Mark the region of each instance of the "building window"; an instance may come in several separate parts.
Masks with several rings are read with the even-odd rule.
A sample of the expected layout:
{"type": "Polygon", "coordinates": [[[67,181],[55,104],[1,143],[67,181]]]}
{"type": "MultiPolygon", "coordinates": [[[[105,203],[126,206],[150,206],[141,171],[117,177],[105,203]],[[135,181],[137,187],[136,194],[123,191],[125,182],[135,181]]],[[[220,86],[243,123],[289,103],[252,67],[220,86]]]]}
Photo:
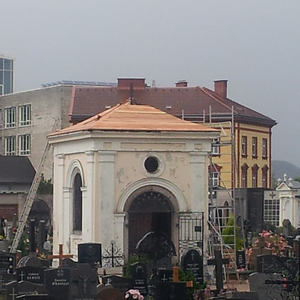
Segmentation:
{"type": "Polygon", "coordinates": [[[218,172],[215,172],[211,173],[211,181],[212,187],[216,187],[219,186],[219,174],[218,172]]]}
{"type": "Polygon", "coordinates": [[[14,136],[7,136],[9,137],[5,137],[5,155],[9,156],[16,155],[16,137],[14,136]]]}
{"type": "Polygon", "coordinates": [[[220,139],[216,138],[218,139],[213,139],[211,150],[212,155],[220,155],[220,139]]]}
{"type": "Polygon", "coordinates": [[[73,231],[82,231],[82,190],[81,192],[82,182],[81,175],[78,173],[77,173],[74,178],[73,187],[73,231]]]}
{"type": "Polygon", "coordinates": [[[262,157],[263,159],[267,159],[267,150],[268,142],[267,138],[263,138],[262,141],[262,157]]]}
{"type": "Polygon", "coordinates": [[[257,158],[257,137],[252,137],[252,156],[253,158],[257,158]]]}
{"type": "Polygon", "coordinates": [[[13,91],[13,61],[12,59],[0,58],[0,95],[3,95],[14,92],[13,91]]]}
{"type": "Polygon", "coordinates": [[[243,188],[247,188],[247,178],[248,180],[247,174],[248,170],[248,166],[249,165],[245,164],[241,167],[241,187],[243,188]]]}
{"type": "Polygon", "coordinates": [[[30,135],[21,135],[20,134],[18,143],[19,147],[19,155],[23,156],[25,155],[29,155],[30,153],[31,146],[30,135]]]}
{"type": "Polygon", "coordinates": [[[262,186],[263,188],[267,188],[268,186],[268,167],[266,164],[262,169],[262,186]]]}
{"type": "Polygon", "coordinates": [[[22,126],[26,126],[31,124],[31,105],[22,105],[24,106],[19,106],[19,125],[22,126]]]}
{"type": "Polygon", "coordinates": [[[247,157],[247,136],[242,136],[242,157],[247,157]]]}
{"type": "Polygon", "coordinates": [[[211,164],[209,167],[209,181],[210,187],[214,188],[220,186],[220,175],[221,167],[216,164],[211,164]]]}
{"type": "Polygon", "coordinates": [[[16,126],[16,108],[14,107],[9,107],[11,108],[6,108],[5,111],[5,128],[11,128],[16,126]]]}
{"type": "Polygon", "coordinates": [[[264,202],[264,219],[265,223],[271,224],[277,226],[279,226],[279,218],[280,200],[278,199],[265,199],[264,202]]]}
{"type": "Polygon", "coordinates": [[[259,168],[257,164],[255,164],[252,168],[252,187],[255,188],[257,187],[258,173],[258,168],[259,168]]]}

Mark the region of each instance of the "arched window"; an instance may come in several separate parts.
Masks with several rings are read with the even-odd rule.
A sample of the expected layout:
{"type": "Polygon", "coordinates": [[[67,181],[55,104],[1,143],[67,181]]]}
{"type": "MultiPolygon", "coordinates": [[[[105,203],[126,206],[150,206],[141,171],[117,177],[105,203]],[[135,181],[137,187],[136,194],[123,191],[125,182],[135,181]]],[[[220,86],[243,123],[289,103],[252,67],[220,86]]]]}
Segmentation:
{"type": "Polygon", "coordinates": [[[247,176],[248,166],[247,164],[243,164],[241,168],[241,187],[243,188],[247,188],[247,178],[248,178],[247,176]]]}
{"type": "Polygon", "coordinates": [[[252,168],[252,187],[255,188],[257,187],[258,179],[258,168],[259,168],[257,164],[255,164],[252,168]]]}
{"type": "Polygon", "coordinates": [[[73,231],[82,231],[82,190],[81,192],[82,182],[81,176],[78,172],[74,177],[73,186],[73,231]]]}
{"type": "Polygon", "coordinates": [[[262,169],[262,186],[263,188],[267,188],[268,186],[268,167],[266,164],[262,169]]]}

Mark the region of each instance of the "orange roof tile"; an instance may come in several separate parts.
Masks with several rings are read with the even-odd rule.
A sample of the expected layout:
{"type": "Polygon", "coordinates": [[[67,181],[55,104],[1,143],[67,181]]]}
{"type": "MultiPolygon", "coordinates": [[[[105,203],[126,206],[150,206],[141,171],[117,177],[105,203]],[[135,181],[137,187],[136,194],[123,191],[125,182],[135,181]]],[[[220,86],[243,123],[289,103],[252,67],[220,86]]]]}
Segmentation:
{"type": "Polygon", "coordinates": [[[216,132],[217,130],[209,127],[202,124],[198,124],[183,120],[153,107],[146,105],[134,105],[130,103],[130,99],[92,117],[74,125],[66,128],[54,133],[50,134],[50,136],[54,135],[65,134],[73,132],[97,130],[122,131],[174,131],[197,132],[216,132]]]}

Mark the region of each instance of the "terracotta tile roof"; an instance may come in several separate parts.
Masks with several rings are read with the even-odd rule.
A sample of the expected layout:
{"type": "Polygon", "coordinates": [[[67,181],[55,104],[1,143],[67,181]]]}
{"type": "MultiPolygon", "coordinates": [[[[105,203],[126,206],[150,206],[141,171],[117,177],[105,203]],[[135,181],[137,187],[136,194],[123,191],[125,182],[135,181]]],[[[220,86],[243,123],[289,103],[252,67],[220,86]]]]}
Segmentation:
{"type": "MultiPolygon", "coordinates": [[[[186,120],[197,121],[201,121],[204,115],[208,118],[209,111],[211,108],[212,115],[212,119],[220,121],[227,120],[231,115],[231,107],[234,106],[235,117],[250,123],[258,123],[272,127],[277,123],[270,118],[235,102],[227,98],[223,99],[214,92],[206,88],[196,87],[176,87],[166,88],[146,87],[143,89],[133,91],[133,98],[136,104],[149,105],[179,117],[183,114],[186,120]]],[[[73,123],[81,121],[88,117],[91,117],[96,112],[101,112],[110,107],[115,105],[130,97],[130,90],[120,89],[116,87],[75,87],[71,101],[69,114],[73,123]]]]}
{"type": "Polygon", "coordinates": [[[150,106],[146,105],[132,105],[130,100],[126,100],[126,101],[81,122],[49,135],[55,135],[81,131],[101,130],[118,131],[168,131],[201,132],[215,132],[219,131],[202,124],[198,124],[183,120],[180,119],[172,115],[150,106]]]}

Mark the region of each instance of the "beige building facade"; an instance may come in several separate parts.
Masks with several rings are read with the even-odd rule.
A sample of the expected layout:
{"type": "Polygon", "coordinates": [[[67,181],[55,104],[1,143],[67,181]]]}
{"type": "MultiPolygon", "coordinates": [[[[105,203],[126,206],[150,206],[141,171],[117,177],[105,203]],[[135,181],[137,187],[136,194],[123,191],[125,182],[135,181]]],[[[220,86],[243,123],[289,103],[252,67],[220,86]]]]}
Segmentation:
{"type": "MultiPolygon", "coordinates": [[[[113,240],[127,258],[134,250],[138,240],[151,230],[153,225],[158,225],[163,232],[174,243],[177,253],[181,253],[182,249],[179,219],[183,216],[189,217],[194,213],[203,214],[207,219],[208,207],[208,154],[211,148],[212,139],[218,137],[219,132],[211,128],[199,124],[183,121],[149,106],[135,105],[125,103],[99,115],[70,127],[55,134],[50,135],[49,139],[54,149],[54,252],[58,250],[58,245],[63,244],[66,252],[77,255],[77,244],[85,242],[99,242],[105,250],[113,240]]],[[[207,232],[204,226],[203,232],[207,232]]]]}

